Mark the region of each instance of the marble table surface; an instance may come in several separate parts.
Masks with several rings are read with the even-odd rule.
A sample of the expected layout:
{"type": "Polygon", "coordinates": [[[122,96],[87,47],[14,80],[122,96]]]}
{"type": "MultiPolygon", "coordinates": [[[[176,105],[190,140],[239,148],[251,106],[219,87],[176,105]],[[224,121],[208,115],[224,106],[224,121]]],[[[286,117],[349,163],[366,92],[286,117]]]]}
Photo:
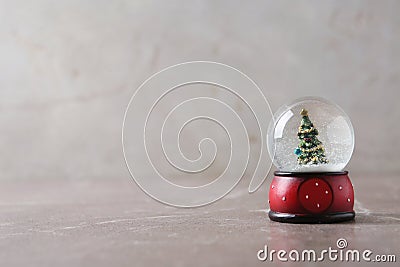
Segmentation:
{"type": "MultiPolygon", "coordinates": [[[[348,241],[348,248],[361,250],[370,249],[375,254],[394,254],[399,262],[400,236],[400,215],[399,198],[400,188],[397,175],[378,176],[361,174],[352,174],[353,182],[356,192],[355,210],[357,214],[354,222],[335,224],[307,225],[283,224],[270,221],[267,216],[267,185],[270,181],[270,177],[261,190],[253,194],[248,194],[244,181],[221,201],[205,207],[193,209],[178,209],[160,204],[143,193],[129,177],[118,177],[114,179],[71,181],[56,179],[45,179],[33,182],[27,181],[0,181],[0,266],[252,266],[293,264],[297,266],[344,265],[349,263],[327,261],[310,263],[298,262],[281,263],[277,260],[261,262],[257,258],[257,252],[266,245],[271,249],[297,250],[312,249],[317,251],[331,247],[335,248],[337,239],[344,238],[348,241]]],[[[384,266],[396,265],[396,263],[380,263],[384,266]]],[[[362,265],[366,263],[350,263],[362,265]]]]}
{"type": "MultiPolygon", "coordinates": [[[[184,6],[180,0],[160,1],[89,1],[75,0],[0,1],[0,126],[0,267],[25,266],[34,267],[85,266],[256,266],[291,265],[291,262],[259,261],[256,254],[266,245],[271,249],[323,250],[330,246],[335,247],[338,238],[345,238],[350,249],[370,249],[376,254],[395,254],[400,262],[400,183],[400,123],[400,15],[400,1],[312,1],[192,1],[184,6]],[[136,89],[150,76],[169,66],[193,60],[209,60],[227,64],[243,72],[258,84],[274,112],[283,105],[303,96],[319,96],[339,104],[351,119],[356,135],[356,144],[352,160],[348,166],[355,189],[356,221],[340,224],[306,225],[282,224],[270,221],[267,216],[268,204],[267,189],[272,177],[255,194],[247,194],[248,176],[229,195],[212,205],[194,209],[179,209],[163,205],[145,195],[131,179],[124,165],[121,144],[121,128],[126,107],[136,89]]],[[[198,85],[197,90],[192,85],[163,99],[153,125],[161,126],[169,112],[180,102],[198,96],[212,97],[230,106],[245,122],[251,147],[260,148],[261,138],[256,134],[259,129],[267,129],[269,121],[255,122],[246,104],[259,99],[258,94],[251,94],[246,103],[223,89],[198,85]]],[[[198,141],[214,133],[219,152],[229,147],[225,134],[218,127],[200,127],[183,132],[182,147],[188,157],[196,158],[198,141]]],[[[347,262],[298,262],[295,266],[347,265],[347,262]]],[[[155,161],[165,165],[165,157],[155,148],[155,161]]],[[[131,123],[130,127],[140,136],[142,125],[131,123]]],[[[225,165],[217,160],[213,167],[218,174],[225,165]]],[[[140,156],[136,168],[141,168],[145,161],[140,156]]],[[[147,116],[148,109],[142,109],[137,115],[147,116]]],[[[396,263],[382,263],[382,266],[397,266],[396,263]]],[[[365,262],[354,265],[369,266],[365,262]]]]}

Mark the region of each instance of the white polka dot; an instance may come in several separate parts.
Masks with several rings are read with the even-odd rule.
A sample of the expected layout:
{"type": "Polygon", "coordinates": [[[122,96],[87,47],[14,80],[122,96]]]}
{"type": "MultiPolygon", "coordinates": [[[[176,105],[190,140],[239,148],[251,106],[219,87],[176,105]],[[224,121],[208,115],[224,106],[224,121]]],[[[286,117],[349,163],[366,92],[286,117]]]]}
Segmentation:
{"type": "Polygon", "coordinates": [[[351,201],[349,197],[347,200],[349,203],[351,201]]]}
{"type": "Polygon", "coordinates": [[[285,201],[286,199],[285,195],[284,197],[283,195],[282,200],[285,201]]]}
{"type": "Polygon", "coordinates": [[[308,199],[309,197],[310,196],[306,195],[305,198],[308,199]]]}
{"type": "Polygon", "coordinates": [[[320,206],[320,204],[318,202],[317,205],[318,209],[320,206]]]}
{"type": "Polygon", "coordinates": [[[274,186],[274,185],[272,185],[271,187],[273,190],[274,186]]]}
{"type": "Polygon", "coordinates": [[[318,186],[318,183],[316,181],[315,185],[318,186]]]}
{"type": "Polygon", "coordinates": [[[326,191],[325,190],[325,194],[328,194],[330,192],[326,191]]]}
{"type": "Polygon", "coordinates": [[[339,186],[339,190],[342,190],[344,188],[341,186],[339,186]]]}

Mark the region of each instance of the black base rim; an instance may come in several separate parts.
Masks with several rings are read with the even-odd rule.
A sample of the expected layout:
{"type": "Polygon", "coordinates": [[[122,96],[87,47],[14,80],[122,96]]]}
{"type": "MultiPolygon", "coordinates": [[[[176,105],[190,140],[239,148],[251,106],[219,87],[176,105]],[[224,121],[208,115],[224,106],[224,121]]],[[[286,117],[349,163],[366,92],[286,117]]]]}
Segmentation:
{"type": "Polygon", "coordinates": [[[334,176],[347,175],[348,173],[348,171],[330,172],[291,172],[275,171],[274,174],[275,176],[286,177],[305,177],[328,176],[334,176]]]}
{"type": "Polygon", "coordinates": [[[354,220],[355,216],[355,211],[349,212],[344,212],[327,214],[319,215],[300,215],[284,213],[275,212],[270,210],[268,214],[270,219],[273,221],[284,223],[306,224],[329,223],[335,223],[354,220]]]}

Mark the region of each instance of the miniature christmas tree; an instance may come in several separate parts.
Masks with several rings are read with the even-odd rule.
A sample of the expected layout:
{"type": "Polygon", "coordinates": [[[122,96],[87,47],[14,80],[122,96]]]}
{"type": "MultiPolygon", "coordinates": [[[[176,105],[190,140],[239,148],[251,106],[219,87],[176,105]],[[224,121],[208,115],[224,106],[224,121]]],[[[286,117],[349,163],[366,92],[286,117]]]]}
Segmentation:
{"type": "Polygon", "coordinates": [[[326,158],[324,148],[321,141],[317,139],[318,130],[316,129],[308,116],[308,111],[302,108],[300,115],[302,115],[301,125],[299,126],[298,135],[300,142],[298,146],[295,150],[295,154],[297,155],[298,159],[298,164],[302,165],[311,164],[325,164],[329,162],[326,158]]]}

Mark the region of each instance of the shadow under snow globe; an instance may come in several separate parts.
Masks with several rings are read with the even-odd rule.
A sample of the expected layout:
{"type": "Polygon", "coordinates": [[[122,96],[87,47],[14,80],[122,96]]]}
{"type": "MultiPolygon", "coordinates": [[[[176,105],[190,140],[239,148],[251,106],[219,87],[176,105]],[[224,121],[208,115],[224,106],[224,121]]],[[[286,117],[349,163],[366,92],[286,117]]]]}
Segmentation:
{"type": "Polygon", "coordinates": [[[269,190],[270,219],[274,221],[292,223],[328,223],[345,221],[354,219],[355,213],[353,209],[354,201],[354,192],[352,184],[348,176],[348,172],[344,170],[350,159],[354,148],[354,132],[350,119],[340,107],[329,101],[321,98],[307,97],[295,101],[291,104],[283,106],[276,112],[268,130],[268,150],[274,164],[280,171],[276,171],[269,190]]]}

